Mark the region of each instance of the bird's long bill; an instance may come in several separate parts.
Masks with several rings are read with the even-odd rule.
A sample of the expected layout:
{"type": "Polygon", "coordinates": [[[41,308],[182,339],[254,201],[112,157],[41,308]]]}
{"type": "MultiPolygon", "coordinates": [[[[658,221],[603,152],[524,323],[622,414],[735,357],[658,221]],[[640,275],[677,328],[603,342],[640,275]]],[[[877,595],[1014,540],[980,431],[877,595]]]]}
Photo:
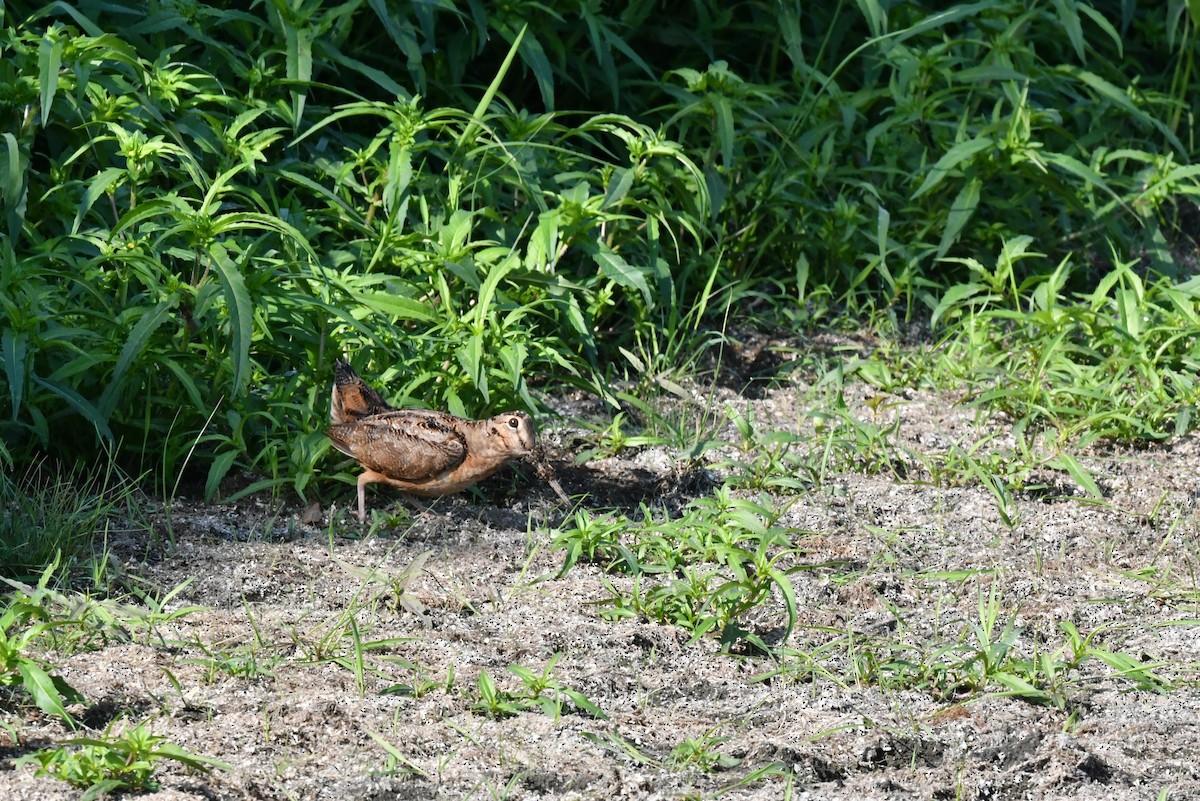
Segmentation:
{"type": "Polygon", "coordinates": [[[539,447],[532,455],[532,460],[538,476],[547,482],[557,495],[565,504],[570,505],[572,502],[556,479],[553,469],[546,458],[544,453],[539,447]]]}
{"type": "Polygon", "coordinates": [[[555,478],[551,477],[547,477],[547,482],[557,495],[565,504],[570,505],[572,503],[570,499],[561,487],[555,478]]]}

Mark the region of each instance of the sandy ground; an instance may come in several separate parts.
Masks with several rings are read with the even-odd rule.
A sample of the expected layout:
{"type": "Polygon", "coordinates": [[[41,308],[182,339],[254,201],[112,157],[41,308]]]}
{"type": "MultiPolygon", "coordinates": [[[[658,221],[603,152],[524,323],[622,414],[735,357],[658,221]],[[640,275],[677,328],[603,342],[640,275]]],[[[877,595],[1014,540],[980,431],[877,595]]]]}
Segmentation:
{"type": "MultiPolygon", "coordinates": [[[[1065,472],[1041,468],[1013,498],[1008,526],[994,497],[976,481],[932,480],[956,441],[982,458],[1014,446],[1005,420],[983,421],[954,398],[913,392],[891,397],[857,385],[844,394],[849,411],[887,433],[882,472],[847,464],[770,499],[799,550],[788,562],[800,612],[795,630],[776,656],[721,652],[718,641],[645,619],[604,620],[595,602],[632,589],[635,579],[582,562],[560,577],[563,554],[549,539],[572,520],[530,470],[496,476],[478,494],[440,501],[424,512],[410,512],[386,489],[370,496],[371,508],[397,512],[368,533],[344,515],[353,491],[330,485],[337,504],[314,513],[260,499],[211,508],[185,498],[147,506],[155,528],[114,545],[125,575],[166,591],[180,586],[166,609],[201,608],[91,650],[52,658],[62,675],[89,700],[83,719],[97,731],[138,721],[187,750],[231,765],[205,775],[164,761],[154,799],[540,799],[544,798],[1107,799],[1200,798],[1200,614],[1197,581],[1197,441],[1191,437],[1137,451],[1110,447],[1075,454],[1106,494],[1090,501],[1065,472]],[[1010,625],[1014,652],[1031,661],[1057,654],[1070,622],[1095,650],[1055,684],[1061,708],[1008,695],[996,680],[981,689],[937,678],[953,656],[978,643],[982,602],[998,609],[994,638],[1010,625]],[[475,708],[481,671],[510,693],[523,688],[510,663],[541,672],[557,653],[552,679],[588,698],[607,720],[565,701],[558,715],[535,709],[496,719],[475,708]],[[1131,658],[1122,670],[1093,655],[1102,651],[1131,658]],[[698,742],[689,760],[678,746],[698,742]],[[1156,681],[1129,680],[1149,670],[1156,681]],[[354,638],[365,644],[360,667],[354,638]]],[[[596,439],[578,420],[603,418],[599,406],[566,398],[544,429],[564,487],[595,515],[616,509],[636,517],[639,503],[674,514],[730,473],[721,460],[752,458],[732,446],[709,451],[694,465],[666,446],[633,448],[573,466],[570,458],[596,439]]],[[[78,791],[12,760],[71,733],[28,707],[7,704],[2,715],[0,785],[11,799],[76,799],[78,791]]],[[[695,401],[751,417],[757,430],[811,433],[816,394],[798,382],[747,400],[720,389],[695,401]]],[[[744,622],[767,639],[779,636],[785,618],[778,595],[744,622]]],[[[728,423],[714,433],[735,443],[739,433],[728,423]]]]}

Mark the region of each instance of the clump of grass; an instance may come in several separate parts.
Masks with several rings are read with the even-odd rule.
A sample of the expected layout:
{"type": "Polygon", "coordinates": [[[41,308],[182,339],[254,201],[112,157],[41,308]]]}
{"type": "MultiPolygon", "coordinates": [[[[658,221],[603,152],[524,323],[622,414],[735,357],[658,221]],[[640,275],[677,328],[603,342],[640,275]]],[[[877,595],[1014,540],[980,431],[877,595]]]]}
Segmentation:
{"type": "Polygon", "coordinates": [[[0,577],[33,582],[51,564],[59,565],[64,576],[70,576],[86,562],[104,558],[103,545],[119,510],[128,507],[133,487],[110,463],[99,468],[63,467],[47,460],[34,463],[18,480],[0,473],[0,577]]]}
{"type": "Polygon", "coordinates": [[[913,634],[897,610],[897,627],[887,634],[852,632],[810,650],[781,649],[779,665],[758,678],[786,677],[804,681],[820,677],[844,686],[855,684],[891,690],[917,690],[944,702],[964,702],[988,693],[1010,696],[1035,704],[1076,712],[1079,695],[1101,680],[1111,680],[1123,686],[1145,692],[1167,693],[1177,685],[1164,673],[1172,666],[1108,646],[1103,640],[1119,632],[1119,627],[1101,626],[1084,635],[1071,621],[1059,621],[1050,634],[1017,624],[1018,612],[1005,609],[996,576],[987,590],[979,589],[976,618],[964,620],[950,637],[913,634]]]}

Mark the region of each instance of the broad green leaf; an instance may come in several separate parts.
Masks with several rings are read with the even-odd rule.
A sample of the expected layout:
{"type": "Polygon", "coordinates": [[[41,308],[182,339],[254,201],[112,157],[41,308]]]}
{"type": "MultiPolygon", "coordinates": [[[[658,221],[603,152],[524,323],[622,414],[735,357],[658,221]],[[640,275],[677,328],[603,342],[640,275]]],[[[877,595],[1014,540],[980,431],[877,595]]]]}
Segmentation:
{"type": "Polygon", "coordinates": [[[363,305],[375,312],[393,317],[398,320],[412,320],[426,322],[437,322],[439,318],[430,308],[428,304],[405,296],[379,291],[369,292],[352,292],[350,296],[363,305]]]}
{"type": "Polygon", "coordinates": [[[987,288],[983,284],[975,282],[954,285],[946,290],[931,316],[930,327],[935,329],[939,319],[950,310],[957,309],[964,305],[969,300],[973,299],[987,288]]]}
{"type": "Polygon", "coordinates": [[[598,706],[592,702],[584,695],[576,690],[564,688],[562,692],[567,696],[576,707],[599,720],[609,720],[608,715],[598,706]]]}
{"type": "Polygon", "coordinates": [[[319,260],[316,253],[302,233],[292,225],[273,215],[256,212],[235,212],[219,216],[213,221],[211,230],[214,235],[239,230],[268,230],[287,236],[296,244],[305,250],[308,255],[315,261],[319,260]]]}
{"type": "Polygon", "coordinates": [[[19,146],[17,140],[13,134],[5,131],[2,135],[5,143],[6,168],[3,172],[4,178],[2,194],[5,205],[10,208],[14,206],[20,198],[24,171],[19,146]]]}
{"type": "Polygon", "coordinates": [[[643,374],[647,371],[645,364],[641,358],[623,346],[618,346],[618,350],[630,363],[639,374],[643,374]]]}
{"type": "Polygon", "coordinates": [[[1174,419],[1174,436],[1179,437],[1184,436],[1187,432],[1191,430],[1194,414],[1194,408],[1191,406],[1185,406],[1178,411],[1174,419]]]}
{"type": "Polygon", "coordinates": [[[802,304],[806,301],[806,291],[811,269],[810,261],[806,253],[802,251],[797,258],[795,269],[796,292],[798,301],[802,304]]]}
{"type": "Polygon", "coordinates": [[[1045,255],[1038,253],[1031,253],[1027,251],[1033,242],[1033,238],[1025,233],[1005,240],[997,259],[997,273],[1011,274],[1012,265],[1021,258],[1045,255]]]}
{"type": "Polygon", "coordinates": [[[537,224],[529,237],[525,259],[525,269],[541,273],[550,271],[557,261],[559,245],[559,225],[562,213],[560,209],[552,209],[539,214],[537,224]]]}
{"type": "MultiPolygon", "coordinates": [[[[572,329],[579,335],[578,340],[583,357],[587,364],[597,369],[598,355],[594,330],[583,314],[577,298],[572,293],[566,302],[565,315],[572,329]]],[[[551,349],[542,352],[572,376],[580,377],[580,372],[573,360],[567,361],[566,356],[557,350],[551,349]]],[[[606,381],[594,372],[585,385],[608,401],[613,400],[606,381]]],[[[613,401],[612,406],[618,405],[613,401]]]]}
{"type": "Polygon", "coordinates": [[[459,363],[481,395],[485,404],[489,402],[490,397],[483,352],[483,340],[481,335],[477,334],[472,336],[460,347],[456,351],[456,357],[459,363]]]}
{"type": "Polygon", "coordinates": [[[1005,694],[1020,696],[1035,701],[1046,702],[1050,699],[1046,692],[1037,688],[1021,677],[1007,672],[999,671],[991,675],[992,680],[1007,688],[1008,692],[1005,694]]]}
{"type": "Polygon", "coordinates": [[[204,495],[206,502],[210,502],[215,498],[221,483],[239,455],[237,451],[230,450],[222,452],[214,458],[210,466],[206,480],[204,495]]]}
{"type": "Polygon", "coordinates": [[[381,0],[369,0],[368,5],[375,13],[389,37],[406,59],[411,69],[415,65],[419,65],[422,57],[421,50],[414,27],[408,21],[409,15],[393,9],[394,4],[381,0]]]}
{"type": "Polygon", "coordinates": [[[111,378],[100,399],[99,408],[106,419],[110,418],[120,393],[125,375],[135,359],[141,354],[151,336],[167,318],[169,313],[178,306],[178,296],[172,295],[157,304],[154,308],[144,313],[132,330],[119,355],[111,378]]]}
{"type": "Polygon", "coordinates": [[[614,169],[610,177],[601,206],[602,209],[609,209],[619,204],[627,196],[633,185],[635,177],[633,170],[621,167],[614,169]]]}
{"type": "Polygon", "coordinates": [[[1103,493],[1090,473],[1072,456],[1068,454],[1061,454],[1048,461],[1047,465],[1052,468],[1065,470],[1085,492],[1094,498],[1104,498],[1103,493]]]}
{"type": "Polygon", "coordinates": [[[49,115],[58,86],[58,75],[61,68],[64,45],[62,40],[59,36],[65,35],[61,30],[53,29],[44,34],[39,44],[39,86],[41,106],[41,124],[44,128],[48,121],[49,115]]]}
{"type": "Polygon", "coordinates": [[[330,60],[359,73],[377,84],[382,90],[390,95],[407,99],[411,98],[411,92],[383,71],[370,66],[359,60],[351,57],[337,49],[326,46],[323,54],[330,60]]]}
{"type": "MultiPolygon", "coordinates": [[[[312,33],[306,29],[299,29],[291,25],[279,15],[285,30],[286,52],[286,71],[289,81],[308,84],[312,77],[312,33]]],[[[293,88],[291,93],[293,102],[293,126],[297,131],[301,122],[306,101],[307,87],[300,89],[293,88]]]]}
{"type": "Polygon", "coordinates": [[[946,218],[946,223],[936,255],[940,258],[946,254],[949,249],[957,240],[963,229],[974,213],[979,204],[982,182],[978,177],[972,177],[964,185],[952,202],[946,218]]]}
{"type": "Polygon", "coordinates": [[[984,0],[970,4],[954,6],[947,10],[938,12],[922,19],[917,23],[908,28],[888,35],[895,37],[896,42],[901,42],[930,30],[950,25],[964,19],[968,19],[982,12],[995,10],[995,0],[984,0]]]}
{"type": "Polygon", "coordinates": [[[1117,290],[1115,299],[1121,324],[1131,337],[1138,339],[1142,334],[1142,322],[1143,308],[1139,293],[1127,287],[1122,287],[1117,290]]]}
{"type": "Polygon", "coordinates": [[[177,361],[169,358],[156,360],[156,363],[170,371],[174,375],[175,379],[184,390],[196,410],[207,410],[206,398],[200,391],[196,383],[196,377],[177,361]]]}
{"type": "Polygon", "coordinates": [[[888,242],[891,218],[890,213],[883,204],[878,206],[876,214],[876,240],[881,262],[885,259],[889,250],[888,242]]]}
{"type": "MultiPolygon", "coordinates": [[[[1114,45],[1119,55],[1123,56],[1123,38],[1103,14],[1085,2],[1073,3],[1076,11],[1087,16],[1103,31],[1107,34],[1114,45]]],[[[1189,10],[1194,6],[1200,8],[1200,0],[1188,0],[1189,10]]],[[[1192,13],[1194,24],[1200,24],[1200,20],[1195,19],[1196,13],[1192,13]]]]}
{"type": "Polygon", "coordinates": [[[718,94],[710,94],[708,99],[712,106],[716,122],[716,131],[721,153],[722,163],[727,169],[734,169],[734,150],[736,139],[732,108],[726,98],[718,94]]]}
{"type": "Polygon", "coordinates": [[[73,718],[64,707],[58,688],[52,678],[41,668],[29,659],[19,658],[16,667],[22,678],[22,683],[24,687],[31,695],[37,707],[47,714],[56,716],[69,725],[73,723],[73,718]]]}
{"type": "Polygon", "coordinates": [[[519,260],[514,256],[492,265],[488,269],[479,291],[477,302],[471,313],[475,321],[476,331],[482,331],[491,312],[492,303],[499,283],[506,275],[519,265],[519,260]]]}
{"type": "Polygon", "coordinates": [[[785,51],[791,63],[794,74],[798,74],[806,65],[806,59],[804,54],[803,13],[800,6],[783,3],[777,6],[778,20],[785,51]]]}
{"type": "Polygon", "coordinates": [[[1102,175],[1084,163],[1067,154],[1062,153],[1040,152],[1039,155],[1048,163],[1083,180],[1114,198],[1120,198],[1109,186],[1102,175]]]}
{"type": "Polygon", "coordinates": [[[629,62],[639,67],[645,75],[653,80],[657,77],[654,71],[639,54],[636,49],[632,47],[618,34],[607,27],[603,30],[604,45],[613,48],[625,56],[629,62]]]}
{"type": "Polygon", "coordinates": [[[92,37],[101,38],[106,36],[105,31],[100,28],[89,18],[77,9],[77,3],[68,3],[61,0],[55,0],[38,13],[48,17],[50,10],[60,11],[69,15],[82,30],[92,37]]]}
{"type": "Polygon", "coordinates": [[[240,264],[234,262],[220,243],[213,243],[208,250],[211,263],[219,278],[226,303],[232,337],[231,350],[231,359],[233,366],[233,385],[230,394],[237,398],[243,395],[250,378],[250,352],[253,330],[253,306],[242,271],[244,265],[248,262],[249,252],[242,257],[240,264]]]}
{"type": "Polygon", "coordinates": [[[9,388],[11,404],[11,419],[16,420],[21,408],[26,380],[26,364],[27,336],[26,332],[17,332],[10,328],[6,328],[0,338],[0,350],[2,354],[6,378],[9,388]]]}
{"type": "Polygon", "coordinates": [[[857,0],[857,4],[867,24],[872,37],[882,37],[887,35],[888,30],[886,13],[877,0],[857,0]]]}
{"type": "MultiPolygon", "coordinates": [[[[527,67],[533,75],[538,85],[542,100],[547,109],[553,109],[555,105],[554,92],[554,70],[541,43],[535,34],[528,33],[526,24],[521,30],[527,34],[520,42],[519,51],[527,67]]],[[[511,31],[507,30],[507,26],[502,26],[501,33],[507,38],[511,31]]]]}
{"type": "Polygon", "coordinates": [[[768,570],[769,577],[773,580],[783,596],[785,605],[788,615],[788,622],[784,633],[780,640],[780,644],[785,644],[793,631],[798,615],[798,604],[793,586],[786,574],[773,567],[768,570]]]}
{"type": "Polygon", "coordinates": [[[413,173],[411,160],[412,156],[410,148],[398,139],[392,142],[389,147],[389,158],[385,184],[383,188],[382,198],[384,209],[389,214],[399,206],[401,201],[406,196],[413,173]]]}
{"type": "Polygon", "coordinates": [[[71,231],[72,235],[78,233],[82,221],[84,217],[98,199],[123,177],[127,174],[126,169],[119,167],[110,167],[103,170],[89,182],[88,186],[77,208],[71,231]]]}
{"type": "Polygon", "coordinates": [[[175,760],[188,767],[203,772],[207,772],[212,768],[228,771],[233,769],[230,764],[215,758],[192,753],[171,742],[164,740],[155,744],[154,751],[157,755],[175,760]]]}
{"type": "Polygon", "coordinates": [[[705,186],[710,199],[709,219],[715,222],[723,209],[726,201],[730,194],[730,185],[726,177],[713,165],[707,165],[704,170],[704,176],[705,186]]]}
{"type": "Polygon", "coordinates": [[[156,199],[139,203],[136,208],[130,210],[124,214],[113,228],[111,234],[114,238],[123,231],[140,223],[158,216],[169,216],[177,221],[181,216],[181,211],[175,203],[167,199],[156,199]]]}
{"type": "MultiPolygon", "coordinates": [[[[341,214],[340,219],[341,224],[353,226],[358,233],[375,235],[373,231],[365,226],[358,208],[354,206],[326,187],[316,182],[301,173],[285,169],[279,169],[275,174],[306,189],[338,209],[341,214]]],[[[296,142],[308,135],[313,129],[300,137],[296,142]]]]}
{"type": "Polygon", "coordinates": [[[1028,74],[1018,71],[1010,66],[995,64],[968,67],[961,70],[956,70],[947,77],[957,83],[989,83],[1005,81],[1013,81],[1019,83],[1024,83],[1030,80],[1028,74]]]}
{"type": "Polygon", "coordinates": [[[1086,56],[1083,32],[1075,0],[1050,0],[1055,9],[1060,23],[1080,62],[1086,62],[1086,56]]]}
{"type": "Polygon", "coordinates": [[[316,122],[307,130],[298,136],[290,144],[294,147],[323,129],[343,119],[369,115],[381,118],[384,125],[392,122],[394,114],[393,104],[388,103],[365,101],[358,101],[337,106],[334,113],[327,115],[316,122]]]}
{"type": "Polygon", "coordinates": [[[107,442],[112,442],[113,436],[107,420],[92,403],[82,397],[79,393],[57,381],[34,375],[33,380],[36,384],[56,395],[66,402],[69,406],[86,419],[95,427],[100,437],[107,442]]]}
{"type": "Polygon", "coordinates": [[[938,185],[947,177],[950,172],[965,163],[969,164],[976,155],[995,146],[995,142],[990,137],[979,137],[956,144],[931,167],[922,184],[913,195],[913,199],[918,198],[938,185]]]}
{"type": "Polygon", "coordinates": [[[627,261],[601,241],[593,257],[605,276],[622,286],[640,291],[648,307],[652,308],[655,304],[644,272],[626,262],[627,261]]]}
{"type": "Polygon", "coordinates": [[[522,375],[527,354],[527,347],[522,343],[518,342],[506,345],[500,349],[498,356],[501,363],[504,367],[508,378],[513,385],[519,387],[523,381],[522,375]]]}
{"type": "Polygon", "coordinates": [[[1169,686],[1168,682],[1154,672],[1155,668],[1163,667],[1163,663],[1143,663],[1129,653],[1123,652],[1113,652],[1100,648],[1094,647],[1088,650],[1089,655],[1095,656],[1114,669],[1118,671],[1120,678],[1133,682],[1141,689],[1160,693],[1166,690],[1169,686]]]}
{"type": "Polygon", "coordinates": [[[1140,122],[1155,127],[1178,153],[1186,153],[1190,152],[1162,120],[1138,108],[1127,92],[1093,72],[1071,65],[1062,65],[1057,68],[1058,72],[1075,78],[1093,89],[1099,96],[1108,100],[1140,122]]]}
{"type": "Polygon", "coordinates": [[[1108,294],[1112,288],[1120,282],[1129,269],[1128,265],[1119,264],[1098,280],[1092,293],[1086,296],[1089,300],[1093,311],[1098,311],[1108,303],[1108,294]]]}

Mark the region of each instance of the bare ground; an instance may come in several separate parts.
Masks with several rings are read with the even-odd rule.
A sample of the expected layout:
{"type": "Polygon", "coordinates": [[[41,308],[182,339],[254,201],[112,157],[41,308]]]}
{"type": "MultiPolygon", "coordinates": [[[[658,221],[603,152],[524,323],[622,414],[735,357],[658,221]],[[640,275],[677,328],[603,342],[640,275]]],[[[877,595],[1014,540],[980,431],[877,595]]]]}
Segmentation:
{"type": "MultiPolygon", "coordinates": [[[[189,581],[167,606],[203,608],[94,650],[53,658],[62,676],[89,700],[84,719],[98,731],[121,714],[193,753],[224,760],[232,769],[202,774],[163,762],[154,799],[612,798],[851,799],[1200,798],[1200,695],[1194,682],[1200,657],[1197,568],[1197,441],[1190,437],[1140,451],[1111,448],[1077,454],[1105,492],[1103,503],[1086,500],[1064,473],[1045,470],[1043,488],[1015,494],[1016,525],[1004,524],[994,497],[977,483],[933,485],[919,464],[901,481],[893,474],[834,473],[810,490],[774,499],[802,549],[792,579],[801,613],[782,659],[722,653],[713,636],[693,642],[679,629],[639,618],[606,622],[594,603],[635,581],[582,563],[559,577],[563,554],[548,542],[566,514],[531,474],[494,478],[481,495],[441,501],[409,516],[393,494],[373,494],[371,506],[402,511],[369,534],[345,518],[350,490],[308,524],[299,508],[272,509],[264,500],[210,508],[185,499],[150,507],[156,531],[114,545],[125,573],[167,590],[189,581]],[[997,598],[1000,620],[1022,628],[1018,646],[1025,655],[1051,654],[1065,642],[1060,624],[1068,620],[1100,650],[1128,655],[1163,681],[1164,692],[1142,689],[1096,657],[1063,677],[1060,707],[1002,694],[1004,686],[933,688],[933,682],[887,683],[863,659],[894,656],[936,667],[937,647],[966,643],[987,599],[997,598]],[[605,721],[566,704],[559,717],[535,709],[497,720],[472,708],[481,670],[510,692],[522,688],[510,663],[541,671],[559,653],[552,676],[608,713],[605,721]],[[689,737],[719,762],[706,771],[675,749],[689,737]],[[352,648],[353,630],[368,645],[360,678],[352,648]]],[[[635,514],[639,502],[676,510],[721,480],[716,469],[686,469],[666,447],[635,449],[570,467],[584,434],[565,423],[546,427],[564,486],[596,514],[615,507],[635,514]]],[[[1002,419],[982,423],[952,398],[914,393],[883,398],[862,386],[847,391],[846,403],[863,420],[900,420],[896,452],[945,453],[953,442],[982,443],[978,456],[1013,445],[1002,419]]],[[[11,760],[72,733],[28,708],[6,708],[0,783],[12,799],[75,799],[79,791],[11,760]]],[[[797,383],[748,401],[724,391],[706,397],[753,415],[758,430],[806,431],[811,393],[797,383]]],[[[782,629],[779,599],[744,622],[767,636],[782,629]]],[[[586,402],[563,400],[567,420],[591,414],[586,402]]],[[[705,455],[711,466],[733,452],[728,448],[705,455]]]]}

